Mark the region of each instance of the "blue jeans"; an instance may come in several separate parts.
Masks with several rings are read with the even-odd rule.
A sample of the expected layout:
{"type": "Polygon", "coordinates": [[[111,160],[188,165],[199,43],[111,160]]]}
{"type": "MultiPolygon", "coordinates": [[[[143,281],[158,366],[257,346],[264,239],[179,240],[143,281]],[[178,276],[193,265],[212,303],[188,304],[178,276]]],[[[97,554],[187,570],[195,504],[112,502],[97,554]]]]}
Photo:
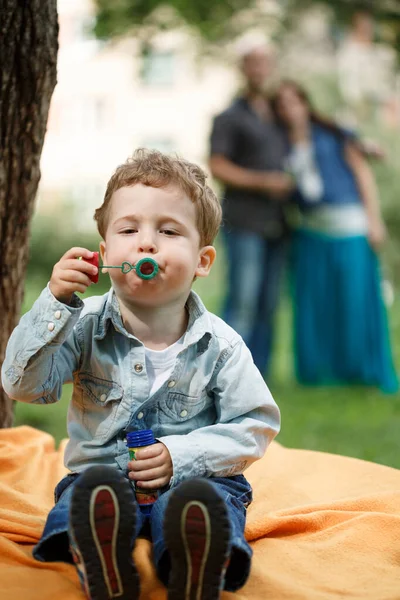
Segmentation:
{"type": "MultiPolygon", "coordinates": [[[[230,563],[225,576],[225,590],[234,591],[243,586],[250,572],[252,550],[245,539],[244,534],[247,507],[252,501],[252,488],[243,475],[224,478],[208,478],[225,502],[231,526],[231,556],[230,563]]],[[[79,474],[69,474],[60,481],[55,490],[55,505],[49,513],[41,539],[33,550],[33,557],[43,562],[56,561],[72,562],[72,557],[69,550],[68,527],[69,519],[69,510],[72,493],[79,474]]],[[[169,575],[169,559],[164,540],[163,529],[164,513],[173,490],[169,489],[162,492],[153,506],[150,518],[144,515],[137,508],[137,523],[136,530],[133,534],[132,545],[137,536],[143,531],[144,526],[148,527],[153,544],[153,555],[158,577],[167,586],[169,575]]]]}
{"type": "Polygon", "coordinates": [[[251,352],[255,363],[263,376],[269,368],[274,328],[274,319],[279,299],[281,276],[286,256],[286,239],[269,240],[259,234],[248,231],[224,227],[223,232],[226,247],[228,267],[227,293],[222,316],[227,323],[241,335],[251,352]]]}

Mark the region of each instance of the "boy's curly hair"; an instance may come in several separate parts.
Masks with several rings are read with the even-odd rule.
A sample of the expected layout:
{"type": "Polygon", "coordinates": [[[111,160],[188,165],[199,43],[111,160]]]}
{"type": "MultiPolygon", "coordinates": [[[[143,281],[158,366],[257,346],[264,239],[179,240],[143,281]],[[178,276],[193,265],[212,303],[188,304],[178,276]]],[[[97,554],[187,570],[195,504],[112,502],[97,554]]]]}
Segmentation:
{"type": "Polygon", "coordinates": [[[138,148],[126,162],[118,167],[108,182],[103,203],[95,212],[94,216],[99,233],[104,239],[107,226],[112,195],[119,189],[126,186],[132,186],[139,183],[148,186],[159,188],[174,185],[181,189],[195,205],[196,211],[196,223],[200,236],[200,242],[201,246],[212,244],[218,232],[221,223],[222,211],[220,203],[216,195],[207,183],[207,175],[199,166],[177,156],[172,157],[158,151],[142,148],[138,148]]]}

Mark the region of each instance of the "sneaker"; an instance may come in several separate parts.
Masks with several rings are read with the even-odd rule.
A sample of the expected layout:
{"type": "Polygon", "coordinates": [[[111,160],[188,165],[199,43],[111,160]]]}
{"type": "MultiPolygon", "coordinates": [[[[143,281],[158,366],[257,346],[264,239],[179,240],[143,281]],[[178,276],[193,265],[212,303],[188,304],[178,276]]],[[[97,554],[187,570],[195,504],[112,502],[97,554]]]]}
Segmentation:
{"type": "Polygon", "coordinates": [[[168,600],[218,600],[223,584],[223,580],[230,552],[230,534],[231,530],[226,505],[211,483],[204,479],[191,479],[180,484],[172,494],[167,507],[164,522],[164,535],[171,562],[171,569],[168,585],[168,600]]]}
{"type": "Polygon", "coordinates": [[[129,482],[114,468],[102,466],[95,466],[87,469],[79,478],[75,486],[71,500],[69,534],[71,552],[77,568],[83,590],[89,600],[109,600],[115,598],[119,600],[133,600],[139,597],[139,577],[132,560],[132,550],[136,519],[136,507],[133,491],[129,482]]]}

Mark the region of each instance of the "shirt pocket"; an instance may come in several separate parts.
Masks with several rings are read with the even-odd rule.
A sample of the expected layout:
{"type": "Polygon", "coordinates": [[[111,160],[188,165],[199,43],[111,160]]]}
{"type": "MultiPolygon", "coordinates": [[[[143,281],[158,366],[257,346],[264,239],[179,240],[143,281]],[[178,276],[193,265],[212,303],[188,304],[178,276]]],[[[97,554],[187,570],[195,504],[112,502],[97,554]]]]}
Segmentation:
{"type": "Polygon", "coordinates": [[[123,391],[121,387],[114,382],[83,373],[79,377],[79,381],[81,390],[82,418],[83,425],[94,439],[104,441],[110,438],[110,434],[115,435],[115,423],[117,416],[117,411],[123,396],[123,391]]]}
{"type": "Polygon", "coordinates": [[[170,392],[160,407],[163,412],[175,422],[184,422],[198,416],[212,405],[212,398],[204,391],[200,396],[190,396],[180,392],[170,392]]]}

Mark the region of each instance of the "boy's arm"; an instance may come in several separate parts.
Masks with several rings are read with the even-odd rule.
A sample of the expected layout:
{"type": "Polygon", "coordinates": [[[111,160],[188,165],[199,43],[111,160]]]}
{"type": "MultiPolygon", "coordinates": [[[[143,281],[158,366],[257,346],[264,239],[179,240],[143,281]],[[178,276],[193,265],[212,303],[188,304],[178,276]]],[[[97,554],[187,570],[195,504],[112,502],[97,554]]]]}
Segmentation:
{"type": "Polygon", "coordinates": [[[269,444],[279,431],[280,425],[280,415],[279,410],[268,388],[253,361],[250,352],[241,339],[236,345],[225,350],[212,377],[210,390],[214,395],[218,416],[218,422],[195,430],[185,435],[173,435],[158,438],[169,450],[173,465],[173,477],[170,485],[176,485],[189,477],[206,476],[230,476],[241,473],[253,462],[263,456],[269,444]]]}
{"type": "Polygon", "coordinates": [[[7,347],[5,359],[2,368],[2,383],[4,390],[12,399],[30,403],[50,403],[55,402],[60,398],[63,383],[70,381],[79,361],[80,351],[79,345],[73,332],[73,328],[79,317],[83,304],[81,300],[76,296],[74,306],[69,306],[58,301],[51,293],[47,285],[30,310],[22,318],[10,337],[7,347]]]}

